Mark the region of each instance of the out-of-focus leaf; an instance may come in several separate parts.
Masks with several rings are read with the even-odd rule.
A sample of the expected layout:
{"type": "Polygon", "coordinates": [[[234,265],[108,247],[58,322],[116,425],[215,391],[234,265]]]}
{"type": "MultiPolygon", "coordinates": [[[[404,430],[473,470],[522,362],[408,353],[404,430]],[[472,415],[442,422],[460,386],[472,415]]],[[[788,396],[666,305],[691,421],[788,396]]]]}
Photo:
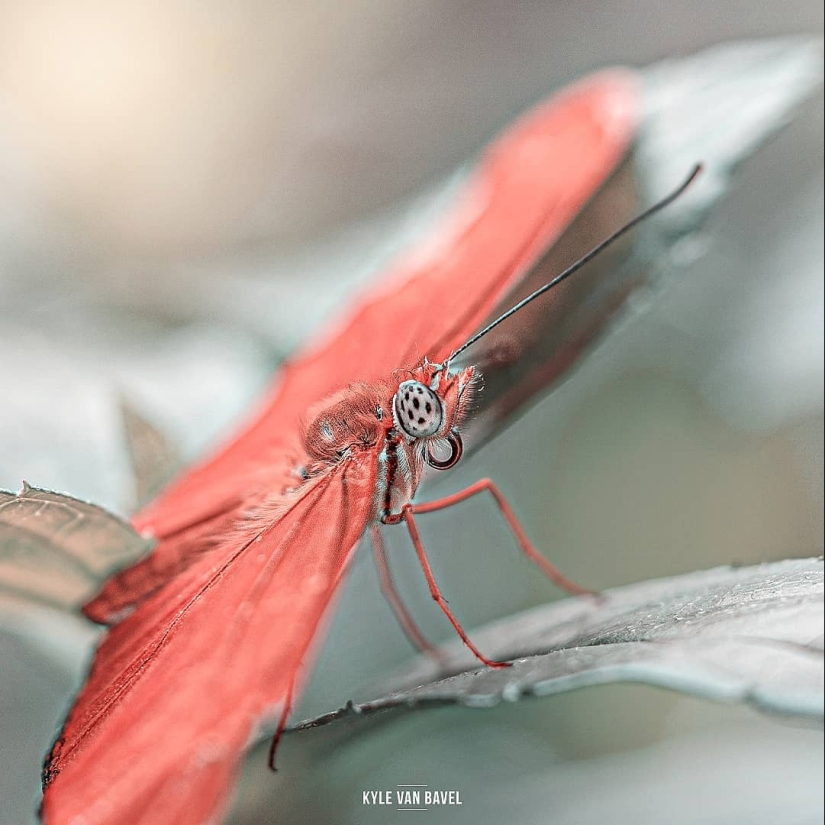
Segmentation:
{"type": "MultiPolygon", "coordinates": [[[[800,37],[792,37],[727,43],[704,50],[691,57],[665,60],[645,69],[646,129],[639,146],[640,162],[649,170],[642,183],[655,182],[661,178],[677,180],[681,170],[701,159],[705,164],[705,175],[675,207],[659,214],[654,221],[662,242],[669,246],[680,236],[703,221],[707,209],[728,192],[732,174],[739,164],[792,119],[794,108],[821,86],[823,77],[823,41],[800,37]]],[[[647,197],[655,197],[657,192],[650,192],[647,197]]]]}
{"type": "Polygon", "coordinates": [[[143,416],[126,399],[121,399],[120,406],[126,438],[126,443],[134,475],[136,506],[140,506],[148,502],[182,465],[183,461],[178,451],[169,441],[163,433],[143,416]]]}
{"type": "Polygon", "coordinates": [[[766,711],[821,720],[823,716],[823,560],[812,559],[787,561],[745,568],[721,568],[609,590],[600,602],[582,597],[534,609],[469,633],[475,644],[490,657],[514,662],[508,669],[480,669],[466,651],[453,645],[446,648],[454,675],[441,677],[432,661],[423,656],[375,692],[379,698],[303,722],[295,728],[304,730],[345,717],[454,704],[479,708],[531,696],[543,696],[597,684],[616,682],[642,682],[724,702],[747,702],[766,711]]]}
{"type": "Polygon", "coordinates": [[[129,524],[100,507],[66,495],[25,485],[18,494],[0,490],[0,606],[7,601],[34,603],[75,613],[94,593],[113,571],[135,561],[149,549],[150,543],[135,532],[129,524]]]}
{"type": "Polygon", "coordinates": [[[25,352],[26,357],[7,358],[2,375],[3,402],[0,409],[0,488],[15,489],[22,478],[46,489],[65,490],[123,515],[134,505],[134,475],[126,450],[119,399],[125,397],[172,440],[183,456],[189,459],[218,437],[230,421],[240,415],[271,372],[273,356],[242,331],[230,331],[216,323],[195,325],[176,331],[153,327],[151,333],[136,319],[81,304],[71,310],[55,295],[49,316],[38,321],[0,305],[0,340],[14,342],[15,352],[25,352]]]}
{"type": "Polygon", "coordinates": [[[735,169],[792,118],[793,109],[822,83],[822,44],[808,39],[792,38],[727,44],[706,50],[690,58],[664,61],[640,71],[644,102],[638,139],[631,156],[514,292],[490,315],[489,321],[546,283],[638,212],[649,207],[677,185],[698,161],[705,171],[683,196],[637,230],[635,243],[622,243],[588,263],[579,273],[553,290],[551,298],[538,300],[469,349],[465,360],[482,365],[485,382],[482,413],[465,443],[470,449],[489,437],[488,428],[495,430],[522,413],[533,396],[571,374],[570,365],[631,309],[641,307],[640,294],[656,286],[662,277],[695,261],[707,248],[696,235],[715,206],[730,191],[735,169]],[[488,364],[484,353],[492,353],[488,364]]]}

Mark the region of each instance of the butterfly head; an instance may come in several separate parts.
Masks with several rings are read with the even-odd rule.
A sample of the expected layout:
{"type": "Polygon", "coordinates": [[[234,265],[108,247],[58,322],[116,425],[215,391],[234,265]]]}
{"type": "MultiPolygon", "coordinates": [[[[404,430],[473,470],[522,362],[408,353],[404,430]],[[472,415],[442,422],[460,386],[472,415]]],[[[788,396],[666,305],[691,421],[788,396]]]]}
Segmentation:
{"type": "Polygon", "coordinates": [[[431,364],[425,360],[421,366],[412,371],[411,377],[400,383],[392,401],[393,422],[408,442],[415,442],[421,445],[425,462],[436,469],[447,469],[458,463],[463,451],[460,429],[474,393],[476,373],[472,366],[451,375],[443,365],[431,364]]]}

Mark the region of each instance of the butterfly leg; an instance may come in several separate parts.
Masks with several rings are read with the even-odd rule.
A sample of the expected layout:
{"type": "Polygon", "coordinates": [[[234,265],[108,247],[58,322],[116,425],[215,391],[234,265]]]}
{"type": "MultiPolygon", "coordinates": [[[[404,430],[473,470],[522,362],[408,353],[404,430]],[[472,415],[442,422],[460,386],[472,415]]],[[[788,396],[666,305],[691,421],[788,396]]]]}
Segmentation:
{"type": "Polygon", "coordinates": [[[428,654],[441,664],[445,664],[445,656],[437,647],[427,640],[404,605],[392,579],[385,545],[378,526],[374,525],[371,529],[371,536],[373,548],[373,555],[382,592],[391,607],[402,630],[412,645],[422,652],[428,654]]]}
{"type": "Polygon", "coordinates": [[[448,619],[463,642],[483,665],[496,668],[510,667],[511,663],[491,660],[484,656],[471,641],[451,611],[446,600],[441,593],[436,582],[430,565],[423,547],[414,517],[414,505],[408,504],[402,508],[402,512],[396,516],[385,517],[383,521],[388,524],[399,523],[403,520],[406,524],[417,555],[429,587],[432,598],[437,602],[442,611],[448,619]]]}
{"type": "Polygon", "coordinates": [[[456,493],[431,502],[410,505],[415,514],[422,514],[444,509],[487,490],[492,496],[515,538],[522,552],[541,569],[544,574],[556,585],[572,595],[585,595],[600,596],[598,592],[582,587],[565,576],[533,546],[504,496],[495,484],[487,477],[456,493]]]}

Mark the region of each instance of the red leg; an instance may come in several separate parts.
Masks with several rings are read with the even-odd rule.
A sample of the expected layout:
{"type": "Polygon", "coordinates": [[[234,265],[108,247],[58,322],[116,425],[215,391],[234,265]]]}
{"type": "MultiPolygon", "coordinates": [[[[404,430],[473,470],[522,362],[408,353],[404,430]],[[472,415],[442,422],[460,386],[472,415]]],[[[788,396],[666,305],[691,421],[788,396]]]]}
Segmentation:
{"type": "Polygon", "coordinates": [[[533,546],[503,495],[491,480],[486,478],[478,481],[463,490],[432,502],[409,505],[415,514],[423,514],[446,508],[486,490],[490,492],[515,537],[522,552],[541,569],[550,580],[560,588],[573,595],[600,595],[599,593],[583,587],[567,578],[533,546]]]}
{"type": "Polygon", "coordinates": [[[449,608],[447,602],[442,595],[436,582],[422,544],[415,522],[413,511],[413,505],[408,504],[403,508],[400,516],[385,521],[389,523],[397,523],[402,519],[406,522],[408,529],[431,593],[432,597],[438,604],[464,643],[483,664],[490,667],[510,667],[510,663],[490,660],[482,654],[469,639],[467,635],[449,608]]]}
{"type": "Polygon", "coordinates": [[[378,526],[374,525],[371,530],[374,559],[382,592],[390,605],[404,633],[413,646],[432,657],[443,664],[444,656],[442,652],[425,638],[402,601],[391,576],[385,545],[378,526]]]}

